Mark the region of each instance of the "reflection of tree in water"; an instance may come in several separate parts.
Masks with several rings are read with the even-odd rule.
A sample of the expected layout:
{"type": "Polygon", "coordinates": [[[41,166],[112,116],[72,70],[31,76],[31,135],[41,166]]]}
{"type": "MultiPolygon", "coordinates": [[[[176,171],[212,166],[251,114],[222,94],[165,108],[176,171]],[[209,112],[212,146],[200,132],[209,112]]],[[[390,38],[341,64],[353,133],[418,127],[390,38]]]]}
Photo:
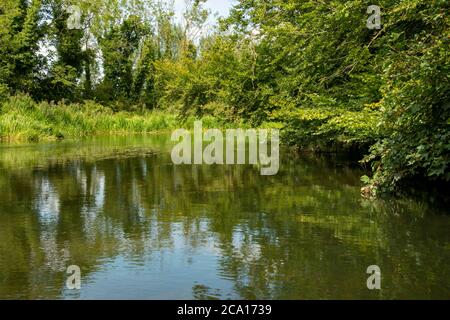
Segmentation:
{"type": "Polygon", "coordinates": [[[194,285],[192,289],[193,293],[193,299],[198,300],[218,300],[222,299],[222,295],[221,294],[220,289],[213,289],[207,286],[198,284],[194,285]]]}
{"type": "MultiPolygon", "coordinates": [[[[102,268],[105,262],[120,254],[146,265],[154,252],[175,248],[178,236],[189,250],[207,250],[218,258],[217,276],[232,281],[236,297],[249,298],[377,298],[379,293],[369,292],[365,287],[365,268],[375,262],[382,267],[385,298],[408,297],[413,293],[418,297],[444,296],[450,292],[448,281],[438,281],[449,276],[449,218],[425,213],[431,209],[414,202],[367,202],[359,197],[359,173],[348,167],[338,168],[316,159],[298,159],[286,155],[278,177],[261,177],[258,168],[239,166],[173,166],[167,153],[156,156],[106,157],[100,159],[82,158],[50,161],[46,167],[39,156],[39,167],[27,166],[0,171],[0,280],[0,297],[49,298],[60,296],[65,282],[65,266],[79,264],[85,277],[102,268]],[[404,275],[414,275],[415,281],[406,280],[404,275]]],[[[192,289],[193,298],[201,299],[226,298],[229,293],[209,284],[195,283],[192,289]]]]}

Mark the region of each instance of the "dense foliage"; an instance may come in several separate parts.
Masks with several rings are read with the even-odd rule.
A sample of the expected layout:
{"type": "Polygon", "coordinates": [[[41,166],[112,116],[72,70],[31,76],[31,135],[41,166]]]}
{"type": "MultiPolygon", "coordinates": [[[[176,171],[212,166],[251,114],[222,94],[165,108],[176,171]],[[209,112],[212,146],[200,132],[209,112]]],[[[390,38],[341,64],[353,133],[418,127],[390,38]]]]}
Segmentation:
{"type": "MultiPolygon", "coordinates": [[[[360,0],[336,0],[322,1],[302,0],[238,0],[229,16],[221,20],[218,28],[207,29],[208,13],[202,0],[188,0],[182,24],[175,19],[173,5],[166,1],[135,1],[101,0],[94,3],[82,0],[3,0],[0,9],[0,98],[6,99],[1,115],[0,137],[12,133],[4,129],[8,122],[8,95],[27,94],[36,100],[81,102],[89,98],[116,111],[139,112],[155,108],[184,117],[214,116],[226,121],[281,128],[286,142],[297,146],[326,150],[344,148],[368,152],[364,161],[372,166],[373,176],[362,179],[370,186],[364,190],[367,195],[387,191],[395,191],[414,177],[426,181],[450,181],[450,60],[450,23],[448,15],[450,4],[449,0],[377,0],[383,16],[381,29],[367,29],[368,7],[374,1],[360,0]],[[80,28],[72,29],[65,22],[71,18],[68,9],[73,4],[81,9],[80,28]]],[[[60,104],[55,104],[55,108],[65,108],[60,104]]]]}

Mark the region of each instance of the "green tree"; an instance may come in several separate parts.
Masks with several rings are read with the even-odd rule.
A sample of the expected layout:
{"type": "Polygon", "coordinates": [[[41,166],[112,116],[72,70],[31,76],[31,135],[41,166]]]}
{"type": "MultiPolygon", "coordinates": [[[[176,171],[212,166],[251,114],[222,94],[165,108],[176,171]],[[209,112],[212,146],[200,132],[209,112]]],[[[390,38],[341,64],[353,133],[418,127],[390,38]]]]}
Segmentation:
{"type": "Polygon", "coordinates": [[[43,35],[42,28],[39,24],[39,20],[41,15],[42,4],[40,0],[24,1],[26,0],[5,0],[0,5],[0,22],[2,26],[0,33],[0,82],[4,88],[7,86],[13,94],[20,91],[27,92],[35,92],[37,89],[39,73],[44,62],[38,51],[39,47],[39,43],[43,35]]]}
{"type": "Polygon", "coordinates": [[[151,34],[150,27],[142,21],[140,17],[132,15],[125,20],[121,25],[115,27],[100,40],[103,55],[104,79],[100,89],[104,97],[105,101],[112,101],[133,102],[133,98],[139,96],[145,82],[142,74],[135,78],[136,65],[139,67],[138,73],[142,73],[142,68],[148,71],[148,61],[144,61],[152,56],[149,50],[149,43],[144,39],[151,34]],[[146,54],[142,61],[142,53],[146,54]]]}
{"type": "Polygon", "coordinates": [[[51,34],[54,35],[53,40],[57,55],[56,60],[51,67],[48,80],[49,86],[47,89],[46,96],[47,99],[58,100],[64,99],[71,100],[75,99],[77,95],[78,81],[82,73],[84,62],[86,58],[86,53],[82,51],[81,42],[85,32],[81,29],[74,28],[70,29],[68,23],[70,15],[66,2],[62,0],[53,0],[51,4],[51,11],[53,19],[52,24],[51,34]]]}

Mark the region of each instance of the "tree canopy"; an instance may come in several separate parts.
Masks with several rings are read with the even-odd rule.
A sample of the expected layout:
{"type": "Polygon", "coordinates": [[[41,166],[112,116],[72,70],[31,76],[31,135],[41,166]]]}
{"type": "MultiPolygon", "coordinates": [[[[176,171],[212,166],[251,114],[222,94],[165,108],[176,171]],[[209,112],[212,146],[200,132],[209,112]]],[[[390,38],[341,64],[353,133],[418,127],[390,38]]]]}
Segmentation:
{"type": "Polygon", "coordinates": [[[324,1],[302,0],[237,0],[229,16],[221,19],[217,28],[206,28],[209,14],[204,0],[188,0],[182,23],[177,21],[171,1],[69,0],[2,0],[0,7],[0,98],[25,93],[37,100],[78,102],[89,99],[118,110],[158,109],[178,113],[181,117],[213,115],[230,122],[245,122],[252,125],[282,128],[285,143],[301,146],[312,146],[329,149],[339,147],[361,150],[367,154],[364,161],[371,164],[373,175],[363,179],[370,187],[367,192],[373,194],[386,191],[395,191],[404,183],[417,178],[421,181],[450,181],[450,55],[449,0],[377,0],[381,12],[381,29],[367,28],[368,7],[374,3],[366,0],[324,1]],[[70,28],[66,22],[70,19],[79,19],[80,28],[70,28]],[[68,10],[75,5],[79,16],[68,10]]]}

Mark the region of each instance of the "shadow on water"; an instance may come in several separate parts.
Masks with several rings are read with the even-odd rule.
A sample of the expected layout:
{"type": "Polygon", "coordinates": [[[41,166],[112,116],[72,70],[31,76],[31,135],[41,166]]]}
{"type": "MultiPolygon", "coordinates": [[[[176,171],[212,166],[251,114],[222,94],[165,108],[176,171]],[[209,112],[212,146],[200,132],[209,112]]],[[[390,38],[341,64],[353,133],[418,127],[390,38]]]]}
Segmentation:
{"type": "Polygon", "coordinates": [[[67,142],[21,146],[0,146],[0,298],[50,298],[225,299],[311,299],[450,298],[450,218],[439,209],[426,202],[390,199],[371,201],[360,198],[360,169],[343,160],[333,161],[312,157],[300,157],[289,152],[282,153],[280,172],[275,176],[261,176],[254,166],[173,166],[170,157],[171,144],[167,136],[95,138],[81,142],[67,142]],[[79,265],[82,271],[82,287],[80,291],[65,290],[66,268],[70,265],[79,265]],[[369,291],[366,286],[366,268],[371,265],[379,265],[382,271],[382,291],[369,291]]]}

